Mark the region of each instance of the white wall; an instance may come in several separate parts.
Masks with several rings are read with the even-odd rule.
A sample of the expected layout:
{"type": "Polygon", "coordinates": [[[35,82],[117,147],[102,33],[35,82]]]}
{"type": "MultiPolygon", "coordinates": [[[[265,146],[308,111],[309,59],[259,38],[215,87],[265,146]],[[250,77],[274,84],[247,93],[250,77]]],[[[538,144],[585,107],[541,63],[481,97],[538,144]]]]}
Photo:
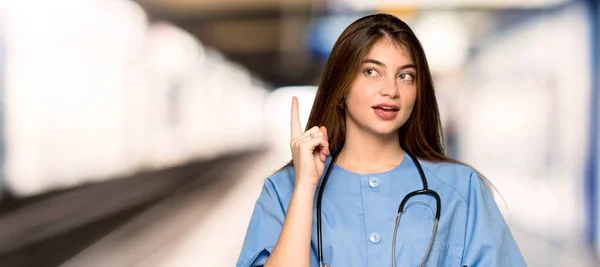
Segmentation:
{"type": "Polygon", "coordinates": [[[263,141],[263,102],[267,95],[266,87],[251,82],[251,76],[246,69],[227,60],[217,52],[208,48],[185,31],[167,23],[149,24],[145,12],[135,2],[118,0],[96,1],[65,0],[48,2],[36,2],[33,9],[31,1],[12,1],[8,3],[6,35],[8,58],[6,64],[6,151],[5,183],[16,196],[28,196],[87,183],[106,180],[144,170],[163,168],[198,159],[207,159],[259,147],[263,141]]]}
{"type": "Polygon", "coordinates": [[[588,150],[591,77],[588,28],[585,10],[580,6],[573,6],[554,14],[541,15],[493,37],[482,46],[481,53],[470,67],[468,73],[471,78],[465,88],[460,106],[464,107],[459,118],[461,159],[481,170],[492,182],[506,201],[505,214],[511,223],[524,227],[528,230],[559,242],[566,242],[582,239],[585,219],[583,182],[585,158],[588,150]]]}

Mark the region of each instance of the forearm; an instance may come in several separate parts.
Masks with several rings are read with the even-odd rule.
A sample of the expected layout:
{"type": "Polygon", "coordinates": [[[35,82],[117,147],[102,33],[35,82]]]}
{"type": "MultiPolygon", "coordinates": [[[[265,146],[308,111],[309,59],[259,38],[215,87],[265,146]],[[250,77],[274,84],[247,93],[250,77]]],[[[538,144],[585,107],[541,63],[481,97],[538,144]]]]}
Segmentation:
{"type": "Polygon", "coordinates": [[[264,267],[276,267],[280,266],[293,267],[306,267],[310,266],[310,246],[312,226],[312,219],[313,203],[316,187],[313,185],[297,185],[294,189],[287,213],[280,236],[273,251],[264,267]]]}

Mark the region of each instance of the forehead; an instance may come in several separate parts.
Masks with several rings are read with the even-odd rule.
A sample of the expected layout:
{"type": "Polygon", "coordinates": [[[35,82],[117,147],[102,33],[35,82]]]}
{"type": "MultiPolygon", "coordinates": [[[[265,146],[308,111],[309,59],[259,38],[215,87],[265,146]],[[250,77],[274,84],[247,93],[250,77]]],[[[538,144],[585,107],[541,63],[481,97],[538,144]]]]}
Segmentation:
{"type": "Polygon", "coordinates": [[[388,38],[384,38],[375,42],[368,52],[366,58],[373,59],[380,61],[387,65],[400,66],[414,63],[407,47],[396,42],[388,38]]]}

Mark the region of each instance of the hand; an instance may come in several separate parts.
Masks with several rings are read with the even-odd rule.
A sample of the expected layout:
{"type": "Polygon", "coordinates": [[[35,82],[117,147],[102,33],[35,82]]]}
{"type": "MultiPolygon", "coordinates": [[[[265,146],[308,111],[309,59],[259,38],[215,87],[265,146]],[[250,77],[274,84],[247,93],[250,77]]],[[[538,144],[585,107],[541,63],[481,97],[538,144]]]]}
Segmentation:
{"type": "Polygon", "coordinates": [[[315,126],[303,133],[301,129],[301,124],[299,119],[298,100],[295,96],[292,98],[291,121],[291,141],[290,145],[292,153],[292,157],[295,169],[296,185],[301,184],[308,184],[316,186],[323,172],[326,158],[330,153],[326,128],[323,126],[319,127],[315,126]]]}

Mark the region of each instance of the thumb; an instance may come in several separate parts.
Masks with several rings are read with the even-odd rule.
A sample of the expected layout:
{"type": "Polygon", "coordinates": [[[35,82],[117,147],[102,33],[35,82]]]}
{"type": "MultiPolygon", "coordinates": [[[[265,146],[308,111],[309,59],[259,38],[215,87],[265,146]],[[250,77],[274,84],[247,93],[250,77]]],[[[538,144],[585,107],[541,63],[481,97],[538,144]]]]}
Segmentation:
{"type": "Polygon", "coordinates": [[[321,126],[320,128],[319,126],[319,129],[321,132],[326,141],[330,141],[328,139],[326,127],[325,126],[321,126]]]}
{"type": "MultiPolygon", "coordinates": [[[[326,128],[325,126],[320,126],[319,129],[323,136],[325,140],[325,141],[329,141],[326,128]]],[[[330,154],[330,152],[329,147],[327,147],[321,152],[323,152],[325,156],[330,154]]]]}

